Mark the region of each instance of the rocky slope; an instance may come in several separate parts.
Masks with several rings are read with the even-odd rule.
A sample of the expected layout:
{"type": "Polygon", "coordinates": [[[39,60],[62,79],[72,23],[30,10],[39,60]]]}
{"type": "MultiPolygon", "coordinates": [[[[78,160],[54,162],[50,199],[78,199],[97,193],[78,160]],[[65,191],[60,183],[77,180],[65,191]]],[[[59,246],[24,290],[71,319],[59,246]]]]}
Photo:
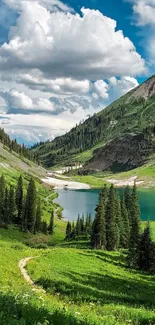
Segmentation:
{"type": "Polygon", "coordinates": [[[147,160],[150,155],[155,152],[155,144],[150,140],[145,138],[143,133],[133,134],[125,134],[121,136],[114,139],[108,143],[102,148],[94,152],[93,158],[86,164],[85,169],[97,170],[95,169],[102,170],[112,170],[113,172],[117,172],[129,170],[143,165],[147,160]]]}
{"type": "Polygon", "coordinates": [[[142,164],[146,161],[150,154],[154,153],[155,125],[155,75],[154,75],[142,84],[122,97],[100,112],[89,118],[82,124],[80,124],[63,136],[56,138],[54,141],[40,144],[33,148],[33,151],[39,159],[42,164],[47,167],[51,167],[58,164],[73,164],[77,162],[86,162],[89,160],[88,166],[95,166],[96,169],[116,168],[113,166],[119,164],[118,169],[124,168],[129,169],[142,164]],[[140,150],[136,134],[140,134],[148,143],[141,140],[140,145],[141,149],[140,150]],[[99,154],[94,151],[95,146],[101,148],[99,154]],[[135,161],[135,153],[138,149],[140,155],[135,161]]]}

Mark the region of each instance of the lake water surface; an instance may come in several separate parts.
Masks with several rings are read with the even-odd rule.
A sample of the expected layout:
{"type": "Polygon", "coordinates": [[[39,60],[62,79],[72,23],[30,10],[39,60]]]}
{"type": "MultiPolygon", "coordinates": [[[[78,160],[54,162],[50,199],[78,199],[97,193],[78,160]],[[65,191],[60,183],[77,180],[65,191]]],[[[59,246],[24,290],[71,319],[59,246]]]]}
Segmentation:
{"type": "MultiPolygon", "coordinates": [[[[87,213],[91,213],[92,217],[94,217],[94,210],[98,202],[98,198],[99,192],[101,190],[94,189],[92,190],[59,190],[58,192],[59,196],[56,200],[56,202],[60,204],[64,210],[63,211],[63,216],[65,220],[76,221],[77,219],[78,214],[82,215],[84,212],[85,216],[87,213]]],[[[147,190],[139,190],[138,192],[139,200],[141,211],[141,219],[144,220],[148,220],[152,221],[153,219],[155,222],[155,191],[154,191],[150,189],[145,189],[147,190]]],[[[118,189],[120,196],[123,190],[122,189],[118,189]]]]}

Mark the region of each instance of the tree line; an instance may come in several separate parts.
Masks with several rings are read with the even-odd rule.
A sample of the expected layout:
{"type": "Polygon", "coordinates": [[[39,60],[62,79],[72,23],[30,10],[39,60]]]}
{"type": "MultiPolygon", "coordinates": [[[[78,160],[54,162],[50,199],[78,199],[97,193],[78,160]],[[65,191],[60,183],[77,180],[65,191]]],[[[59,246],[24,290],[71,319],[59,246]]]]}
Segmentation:
{"type": "Polygon", "coordinates": [[[105,184],[99,195],[99,202],[95,211],[95,217],[93,222],[87,217],[84,223],[84,217],[80,218],[79,216],[75,225],[68,222],[66,230],[66,239],[76,239],[80,236],[87,236],[90,240],[91,245],[93,249],[101,249],[109,251],[112,251],[120,249],[127,249],[127,263],[129,267],[137,268],[146,271],[154,272],[155,268],[155,245],[151,238],[150,224],[148,224],[142,233],[140,218],[140,207],[139,205],[136,185],[135,183],[132,190],[127,186],[123,192],[122,197],[120,198],[117,191],[112,184],[109,190],[105,184]],[[88,220],[90,220],[88,229],[85,224],[88,224],[88,220]]]}
{"type": "Polygon", "coordinates": [[[66,229],[66,238],[67,240],[71,240],[80,239],[82,237],[87,237],[85,238],[89,239],[91,234],[92,228],[92,221],[91,216],[92,215],[88,214],[85,220],[84,215],[83,215],[81,219],[79,214],[77,221],[76,223],[68,221],[66,229]]]}
{"type": "Polygon", "coordinates": [[[32,152],[23,144],[22,145],[18,144],[16,138],[15,140],[11,140],[9,136],[5,133],[4,129],[1,129],[0,127],[0,142],[4,145],[9,148],[10,151],[13,151],[26,158],[30,160],[34,160],[34,157],[32,152]]]}
{"type": "Polygon", "coordinates": [[[34,234],[37,232],[42,232],[46,234],[53,234],[54,228],[54,215],[53,210],[51,214],[50,224],[48,225],[46,221],[42,221],[42,217],[41,202],[40,198],[37,193],[35,182],[33,178],[31,178],[28,184],[27,190],[25,192],[23,185],[23,179],[21,175],[19,178],[16,187],[10,186],[7,185],[3,174],[0,178],[0,228],[8,228],[9,225],[16,225],[21,231],[26,232],[28,231],[34,234]]]}

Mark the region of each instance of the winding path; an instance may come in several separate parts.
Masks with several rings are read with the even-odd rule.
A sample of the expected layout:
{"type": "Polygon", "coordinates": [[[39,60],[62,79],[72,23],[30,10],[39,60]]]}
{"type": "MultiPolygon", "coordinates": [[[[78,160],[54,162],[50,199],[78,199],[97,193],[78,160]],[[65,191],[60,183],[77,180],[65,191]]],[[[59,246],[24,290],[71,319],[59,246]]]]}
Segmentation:
{"type": "Polygon", "coordinates": [[[26,269],[27,262],[37,257],[28,257],[26,258],[25,258],[21,260],[20,260],[18,265],[22,275],[26,281],[26,282],[32,286],[32,290],[36,292],[45,292],[45,290],[40,287],[35,285],[35,284],[28,274],[27,270],[26,269]]]}

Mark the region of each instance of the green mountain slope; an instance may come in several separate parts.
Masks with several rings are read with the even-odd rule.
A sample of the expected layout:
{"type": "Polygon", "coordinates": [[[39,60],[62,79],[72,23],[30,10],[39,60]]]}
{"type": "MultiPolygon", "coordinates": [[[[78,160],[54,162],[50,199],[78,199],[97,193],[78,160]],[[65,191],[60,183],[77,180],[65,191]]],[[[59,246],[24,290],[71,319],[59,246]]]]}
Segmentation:
{"type": "MultiPolygon", "coordinates": [[[[143,138],[149,140],[149,145],[152,149],[145,153],[143,161],[145,161],[150,154],[154,152],[154,147],[153,143],[154,137],[155,105],[155,75],[138,87],[128,93],[113,103],[105,109],[86,120],[84,123],[74,127],[71,131],[64,135],[55,139],[54,141],[40,144],[36,146],[32,149],[36,156],[44,166],[49,167],[59,164],[62,162],[67,164],[71,162],[73,163],[77,162],[85,162],[92,158],[96,151],[93,151],[97,148],[104,148],[105,145],[117,137],[117,141],[121,137],[127,134],[134,135],[140,133],[143,138]]],[[[134,167],[138,166],[136,162],[134,167]]],[[[96,163],[95,167],[98,167],[96,163]]],[[[148,144],[144,144],[144,146],[148,144]]]]}

